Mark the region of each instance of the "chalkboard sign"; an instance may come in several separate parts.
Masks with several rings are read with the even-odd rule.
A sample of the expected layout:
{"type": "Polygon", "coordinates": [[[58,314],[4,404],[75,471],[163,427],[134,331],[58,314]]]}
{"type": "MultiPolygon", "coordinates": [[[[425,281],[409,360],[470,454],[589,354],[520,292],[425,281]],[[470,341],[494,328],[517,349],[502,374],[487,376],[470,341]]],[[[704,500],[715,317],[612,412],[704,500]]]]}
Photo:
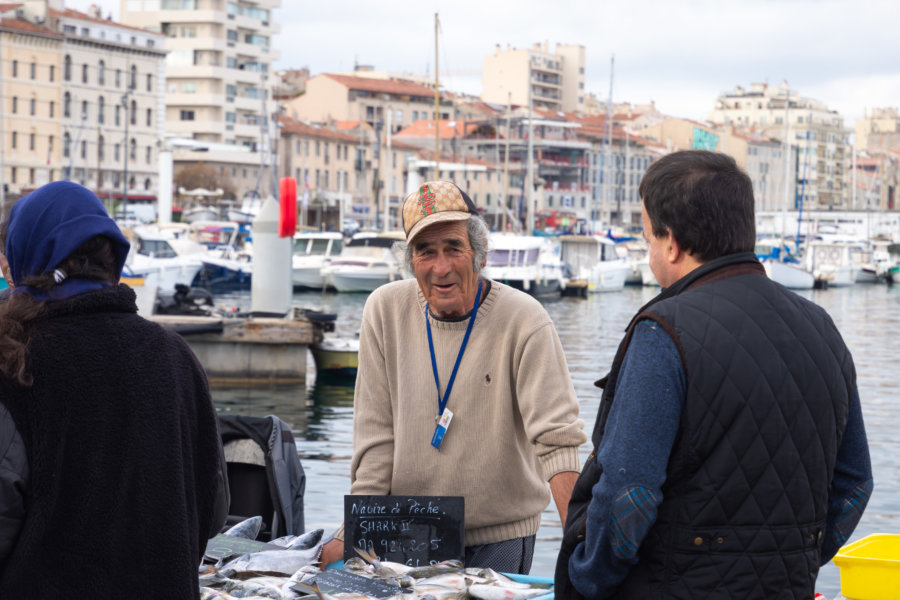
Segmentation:
{"type": "Polygon", "coordinates": [[[270,544],[241,537],[228,536],[220,533],[208,541],[204,557],[213,561],[232,556],[267,550],[284,550],[285,548],[274,544],[270,544]]]}
{"type": "Polygon", "coordinates": [[[327,570],[317,575],[309,581],[293,586],[292,589],[300,593],[315,593],[315,586],[322,594],[334,595],[344,593],[354,593],[376,598],[388,598],[401,593],[402,589],[396,585],[391,585],[371,578],[340,570],[327,570]]]}
{"type": "Polygon", "coordinates": [[[464,497],[375,495],[345,495],[344,500],[344,521],[345,527],[344,554],[345,560],[358,556],[356,548],[374,552],[380,559],[415,566],[421,566],[445,560],[462,560],[464,556],[464,497]]]}

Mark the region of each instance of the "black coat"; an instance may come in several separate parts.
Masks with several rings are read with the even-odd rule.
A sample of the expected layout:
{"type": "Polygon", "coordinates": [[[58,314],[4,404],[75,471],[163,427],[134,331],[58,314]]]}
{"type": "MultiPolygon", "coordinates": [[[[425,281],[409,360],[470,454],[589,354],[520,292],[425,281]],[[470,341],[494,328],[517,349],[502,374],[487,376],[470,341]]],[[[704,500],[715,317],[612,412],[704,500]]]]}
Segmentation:
{"type": "MultiPolygon", "coordinates": [[[[198,598],[197,568],[208,538],[218,530],[224,519],[221,491],[223,459],[215,412],[204,371],[186,343],[176,334],[136,315],[134,291],[122,285],[90,292],[49,304],[47,314],[37,319],[28,352],[34,386],[24,389],[0,378],[0,402],[8,409],[25,449],[28,469],[23,495],[25,512],[15,544],[0,573],[0,598],[118,598],[147,593],[159,598],[198,598]]],[[[10,426],[0,410],[0,436],[10,426]]]]}

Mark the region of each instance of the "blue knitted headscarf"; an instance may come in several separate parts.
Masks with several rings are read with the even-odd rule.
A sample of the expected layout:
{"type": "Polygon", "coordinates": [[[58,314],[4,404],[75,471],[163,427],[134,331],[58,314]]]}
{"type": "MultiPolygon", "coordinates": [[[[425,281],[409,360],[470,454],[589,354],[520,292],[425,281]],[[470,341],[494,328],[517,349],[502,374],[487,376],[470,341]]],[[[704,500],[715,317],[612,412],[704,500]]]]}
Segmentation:
{"type": "Polygon", "coordinates": [[[16,287],[14,293],[26,291],[38,300],[58,300],[105,286],[110,283],[72,277],[64,278],[47,295],[21,284],[27,277],[50,272],[84,243],[98,235],[104,235],[111,240],[117,259],[117,278],[120,277],[130,246],[113,219],[109,217],[100,199],[87,188],[69,181],[48,183],[22,198],[14,205],[10,213],[5,250],[10,272],[16,287]]]}

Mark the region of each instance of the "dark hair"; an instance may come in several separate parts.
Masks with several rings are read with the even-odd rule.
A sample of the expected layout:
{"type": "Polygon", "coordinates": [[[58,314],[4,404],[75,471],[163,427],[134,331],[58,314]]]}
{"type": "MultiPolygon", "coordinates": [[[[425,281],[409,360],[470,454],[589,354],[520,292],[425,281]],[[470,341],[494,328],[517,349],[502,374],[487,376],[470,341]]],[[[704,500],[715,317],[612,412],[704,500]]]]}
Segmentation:
{"type": "Polygon", "coordinates": [[[754,250],[756,238],[753,188],[751,180],[729,155],[701,150],[690,150],[672,153],[659,159],[649,167],[640,184],[639,192],[655,237],[663,237],[670,231],[683,249],[705,262],[724,255],[754,250]]]}
{"type": "MultiPolygon", "coordinates": [[[[32,384],[32,379],[27,370],[27,352],[33,321],[42,315],[46,309],[46,302],[38,302],[29,293],[13,293],[7,302],[0,306],[0,372],[19,385],[27,387],[32,384]]],[[[103,235],[91,238],[55,267],[65,272],[69,278],[78,278],[108,282],[115,285],[118,281],[118,264],[112,241],[103,235]]],[[[38,291],[49,292],[56,284],[52,270],[46,273],[28,276],[18,284],[38,291]]]]}

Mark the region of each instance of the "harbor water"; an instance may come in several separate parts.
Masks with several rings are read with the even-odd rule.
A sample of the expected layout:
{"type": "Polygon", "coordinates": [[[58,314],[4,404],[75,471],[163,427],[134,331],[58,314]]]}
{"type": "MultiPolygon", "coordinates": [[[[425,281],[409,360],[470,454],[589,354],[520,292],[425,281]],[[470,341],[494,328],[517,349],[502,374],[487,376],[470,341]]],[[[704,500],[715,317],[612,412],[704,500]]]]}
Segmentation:
{"type": "MultiPolygon", "coordinates": [[[[900,286],[858,284],[851,287],[797,292],[825,308],[833,318],[855,358],[860,395],[873,463],[875,490],[862,520],[851,541],[873,533],[900,533],[900,412],[894,405],[900,395],[896,371],[900,350],[900,286]]],[[[312,355],[308,357],[307,386],[269,386],[213,389],[213,396],[219,412],[262,416],[273,413],[291,425],[307,476],[305,500],[307,529],[321,527],[331,532],[342,520],[343,495],[349,493],[349,468],[352,450],[353,385],[336,381],[317,380],[312,355]]],[[[658,288],[628,286],[623,291],[592,295],[588,298],[554,298],[541,301],[554,321],[563,345],[579,400],[586,431],[590,431],[596,415],[600,393],[592,384],[608,369],[629,317],[658,292],[658,288]]],[[[337,313],[335,336],[354,336],[358,331],[366,294],[295,293],[293,305],[337,313]]],[[[538,535],[531,575],[552,577],[561,536],[559,517],[552,503],[545,511],[538,535]]],[[[840,596],[839,569],[831,562],[821,570],[816,590],[831,600],[840,596]]],[[[215,299],[219,305],[249,310],[249,292],[226,295],[215,299]]],[[[582,447],[582,461],[589,451],[587,444],[582,447]]],[[[428,358],[423,356],[423,368],[427,368],[428,358]]]]}

